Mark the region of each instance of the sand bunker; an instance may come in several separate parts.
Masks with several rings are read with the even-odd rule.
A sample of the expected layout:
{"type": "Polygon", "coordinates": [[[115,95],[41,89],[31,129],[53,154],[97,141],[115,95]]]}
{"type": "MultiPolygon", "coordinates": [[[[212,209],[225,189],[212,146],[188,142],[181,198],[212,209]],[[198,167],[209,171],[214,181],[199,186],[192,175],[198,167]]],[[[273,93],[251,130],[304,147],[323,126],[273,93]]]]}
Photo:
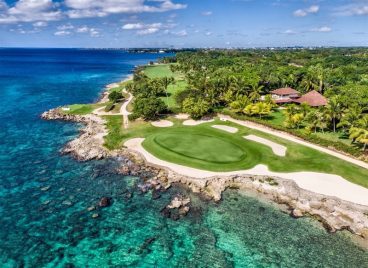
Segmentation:
{"type": "Polygon", "coordinates": [[[175,172],[182,175],[198,179],[208,178],[216,176],[247,175],[259,175],[279,177],[295,181],[299,187],[320,194],[337,197],[343,200],[363,205],[368,205],[368,189],[352,183],[337,175],[313,172],[302,172],[282,173],[269,171],[267,166],[263,165],[258,165],[251,169],[247,170],[242,170],[230,172],[212,172],[188,167],[172,163],[159,159],[148,152],[142,147],[143,138],[135,138],[127,141],[124,145],[128,148],[137,152],[143,155],[147,162],[166,168],[170,169],[175,172]]]}
{"type": "Polygon", "coordinates": [[[211,127],[218,129],[231,133],[235,133],[239,131],[238,130],[237,128],[224,125],[214,125],[211,127]]]}
{"type": "Polygon", "coordinates": [[[245,139],[257,142],[265,145],[270,147],[272,149],[273,153],[279,156],[285,156],[287,148],[286,147],[271,141],[254,135],[247,135],[249,136],[244,136],[245,139]]]}
{"type": "Polygon", "coordinates": [[[176,113],[175,118],[181,120],[185,120],[189,119],[189,115],[188,114],[180,113],[178,114],[177,115],[176,113]]]}
{"type": "Polygon", "coordinates": [[[213,122],[214,120],[215,119],[207,120],[197,120],[197,121],[190,119],[191,120],[187,120],[183,122],[183,125],[188,126],[194,126],[199,125],[204,123],[213,122]]]}
{"type": "Polygon", "coordinates": [[[173,122],[166,120],[158,120],[160,121],[155,121],[151,122],[152,125],[156,127],[162,127],[160,128],[169,127],[173,126],[173,122]]]}

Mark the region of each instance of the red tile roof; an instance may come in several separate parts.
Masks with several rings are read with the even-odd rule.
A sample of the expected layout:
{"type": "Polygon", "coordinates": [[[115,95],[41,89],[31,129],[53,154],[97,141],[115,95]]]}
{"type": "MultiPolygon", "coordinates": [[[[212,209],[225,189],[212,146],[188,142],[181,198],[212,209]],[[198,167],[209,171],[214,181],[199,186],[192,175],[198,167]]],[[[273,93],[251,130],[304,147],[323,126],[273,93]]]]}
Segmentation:
{"type": "Polygon", "coordinates": [[[272,94],[279,95],[287,95],[300,94],[299,92],[292,88],[288,87],[289,88],[281,88],[271,91],[272,94]]]}
{"type": "Polygon", "coordinates": [[[324,106],[327,104],[327,100],[324,96],[317,92],[318,91],[313,90],[299,98],[299,99],[294,100],[295,102],[300,103],[306,103],[313,107],[324,106]]]}
{"type": "Polygon", "coordinates": [[[290,103],[294,102],[295,99],[286,98],[288,99],[283,99],[275,100],[275,103],[278,104],[290,103]]]}

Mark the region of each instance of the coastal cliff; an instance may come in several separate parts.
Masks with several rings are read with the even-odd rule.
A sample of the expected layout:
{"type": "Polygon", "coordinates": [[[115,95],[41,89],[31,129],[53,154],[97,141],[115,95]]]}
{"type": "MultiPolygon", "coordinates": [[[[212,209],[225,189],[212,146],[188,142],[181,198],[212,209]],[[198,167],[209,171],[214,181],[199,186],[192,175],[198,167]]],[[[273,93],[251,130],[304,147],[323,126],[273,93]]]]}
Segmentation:
{"type": "Polygon", "coordinates": [[[265,198],[285,207],[292,217],[310,216],[322,222],[326,229],[332,232],[340,230],[348,230],[368,241],[368,207],[344,201],[337,198],[318,194],[301,189],[295,182],[277,177],[263,176],[221,176],[199,179],[180,175],[167,168],[150,164],[139,153],[123,148],[119,150],[110,151],[103,146],[104,142],[103,138],[107,133],[104,119],[95,115],[72,115],[63,113],[59,107],[44,113],[40,116],[46,120],[62,120],[80,123],[85,125],[77,139],[71,141],[63,148],[62,153],[73,155],[78,161],[85,161],[110,157],[119,157],[125,159],[119,171],[123,175],[141,176],[147,179],[145,188],[166,189],[173,183],[179,183],[187,186],[194,192],[202,194],[216,201],[220,201],[222,192],[229,188],[256,193],[265,198]]]}

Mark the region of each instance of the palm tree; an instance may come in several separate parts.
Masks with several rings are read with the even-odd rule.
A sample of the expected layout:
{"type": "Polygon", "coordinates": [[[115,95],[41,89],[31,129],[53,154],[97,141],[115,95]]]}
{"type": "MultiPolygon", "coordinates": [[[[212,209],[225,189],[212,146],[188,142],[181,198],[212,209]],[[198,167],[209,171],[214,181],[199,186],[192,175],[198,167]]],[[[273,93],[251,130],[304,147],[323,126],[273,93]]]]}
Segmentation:
{"type": "Polygon", "coordinates": [[[163,77],[161,80],[161,81],[166,93],[167,103],[168,105],[169,103],[168,90],[168,86],[173,83],[174,83],[175,79],[172,77],[163,77]]]}
{"type": "Polygon", "coordinates": [[[310,129],[314,129],[314,133],[317,133],[317,129],[320,125],[319,122],[320,116],[321,118],[319,111],[314,109],[315,110],[312,110],[306,115],[305,120],[307,123],[307,128],[310,129]]]}
{"type": "Polygon", "coordinates": [[[341,119],[343,112],[343,108],[341,104],[341,103],[337,97],[334,97],[330,99],[326,107],[328,113],[332,120],[333,126],[333,131],[336,132],[336,121],[340,119],[341,119]]]}
{"type": "Polygon", "coordinates": [[[362,117],[363,110],[362,108],[358,106],[353,106],[355,107],[351,107],[348,109],[344,110],[341,120],[337,125],[337,127],[341,127],[345,130],[344,131],[350,130],[349,129],[354,126],[358,126],[358,122],[362,117]]]}
{"type": "Polygon", "coordinates": [[[311,107],[308,103],[304,102],[305,103],[301,103],[299,107],[299,110],[303,116],[304,117],[306,116],[311,109],[311,107]]]}
{"type": "Polygon", "coordinates": [[[237,96],[236,100],[231,103],[230,105],[231,109],[235,110],[237,112],[243,111],[247,106],[248,105],[249,105],[251,101],[249,99],[246,95],[240,95],[238,96],[237,96]]]}
{"type": "Polygon", "coordinates": [[[250,98],[253,103],[261,98],[262,89],[265,87],[263,85],[259,85],[259,83],[257,82],[255,82],[250,85],[250,89],[249,98],[250,98]]]}
{"type": "Polygon", "coordinates": [[[362,144],[363,144],[363,151],[365,151],[367,147],[368,143],[368,130],[362,128],[352,127],[349,132],[350,135],[349,138],[352,139],[353,142],[358,142],[362,144]]]}
{"type": "Polygon", "coordinates": [[[267,115],[270,113],[271,109],[271,105],[263,102],[259,102],[255,104],[253,104],[251,109],[253,114],[259,115],[260,118],[262,118],[262,116],[267,115]]]}
{"type": "Polygon", "coordinates": [[[361,118],[358,121],[357,119],[357,124],[360,128],[367,129],[368,129],[368,116],[367,114],[365,115],[361,118]]]}

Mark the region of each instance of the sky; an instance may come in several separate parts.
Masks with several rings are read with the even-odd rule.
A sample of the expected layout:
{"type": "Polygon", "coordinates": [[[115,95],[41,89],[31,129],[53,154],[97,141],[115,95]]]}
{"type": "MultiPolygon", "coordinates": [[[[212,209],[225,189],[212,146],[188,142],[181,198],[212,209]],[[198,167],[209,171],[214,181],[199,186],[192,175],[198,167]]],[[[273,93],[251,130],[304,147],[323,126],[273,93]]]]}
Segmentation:
{"type": "Polygon", "coordinates": [[[0,0],[0,47],[51,47],[116,48],[145,47],[215,47],[219,48],[242,47],[324,46],[368,46],[368,0],[0,0]]]}

